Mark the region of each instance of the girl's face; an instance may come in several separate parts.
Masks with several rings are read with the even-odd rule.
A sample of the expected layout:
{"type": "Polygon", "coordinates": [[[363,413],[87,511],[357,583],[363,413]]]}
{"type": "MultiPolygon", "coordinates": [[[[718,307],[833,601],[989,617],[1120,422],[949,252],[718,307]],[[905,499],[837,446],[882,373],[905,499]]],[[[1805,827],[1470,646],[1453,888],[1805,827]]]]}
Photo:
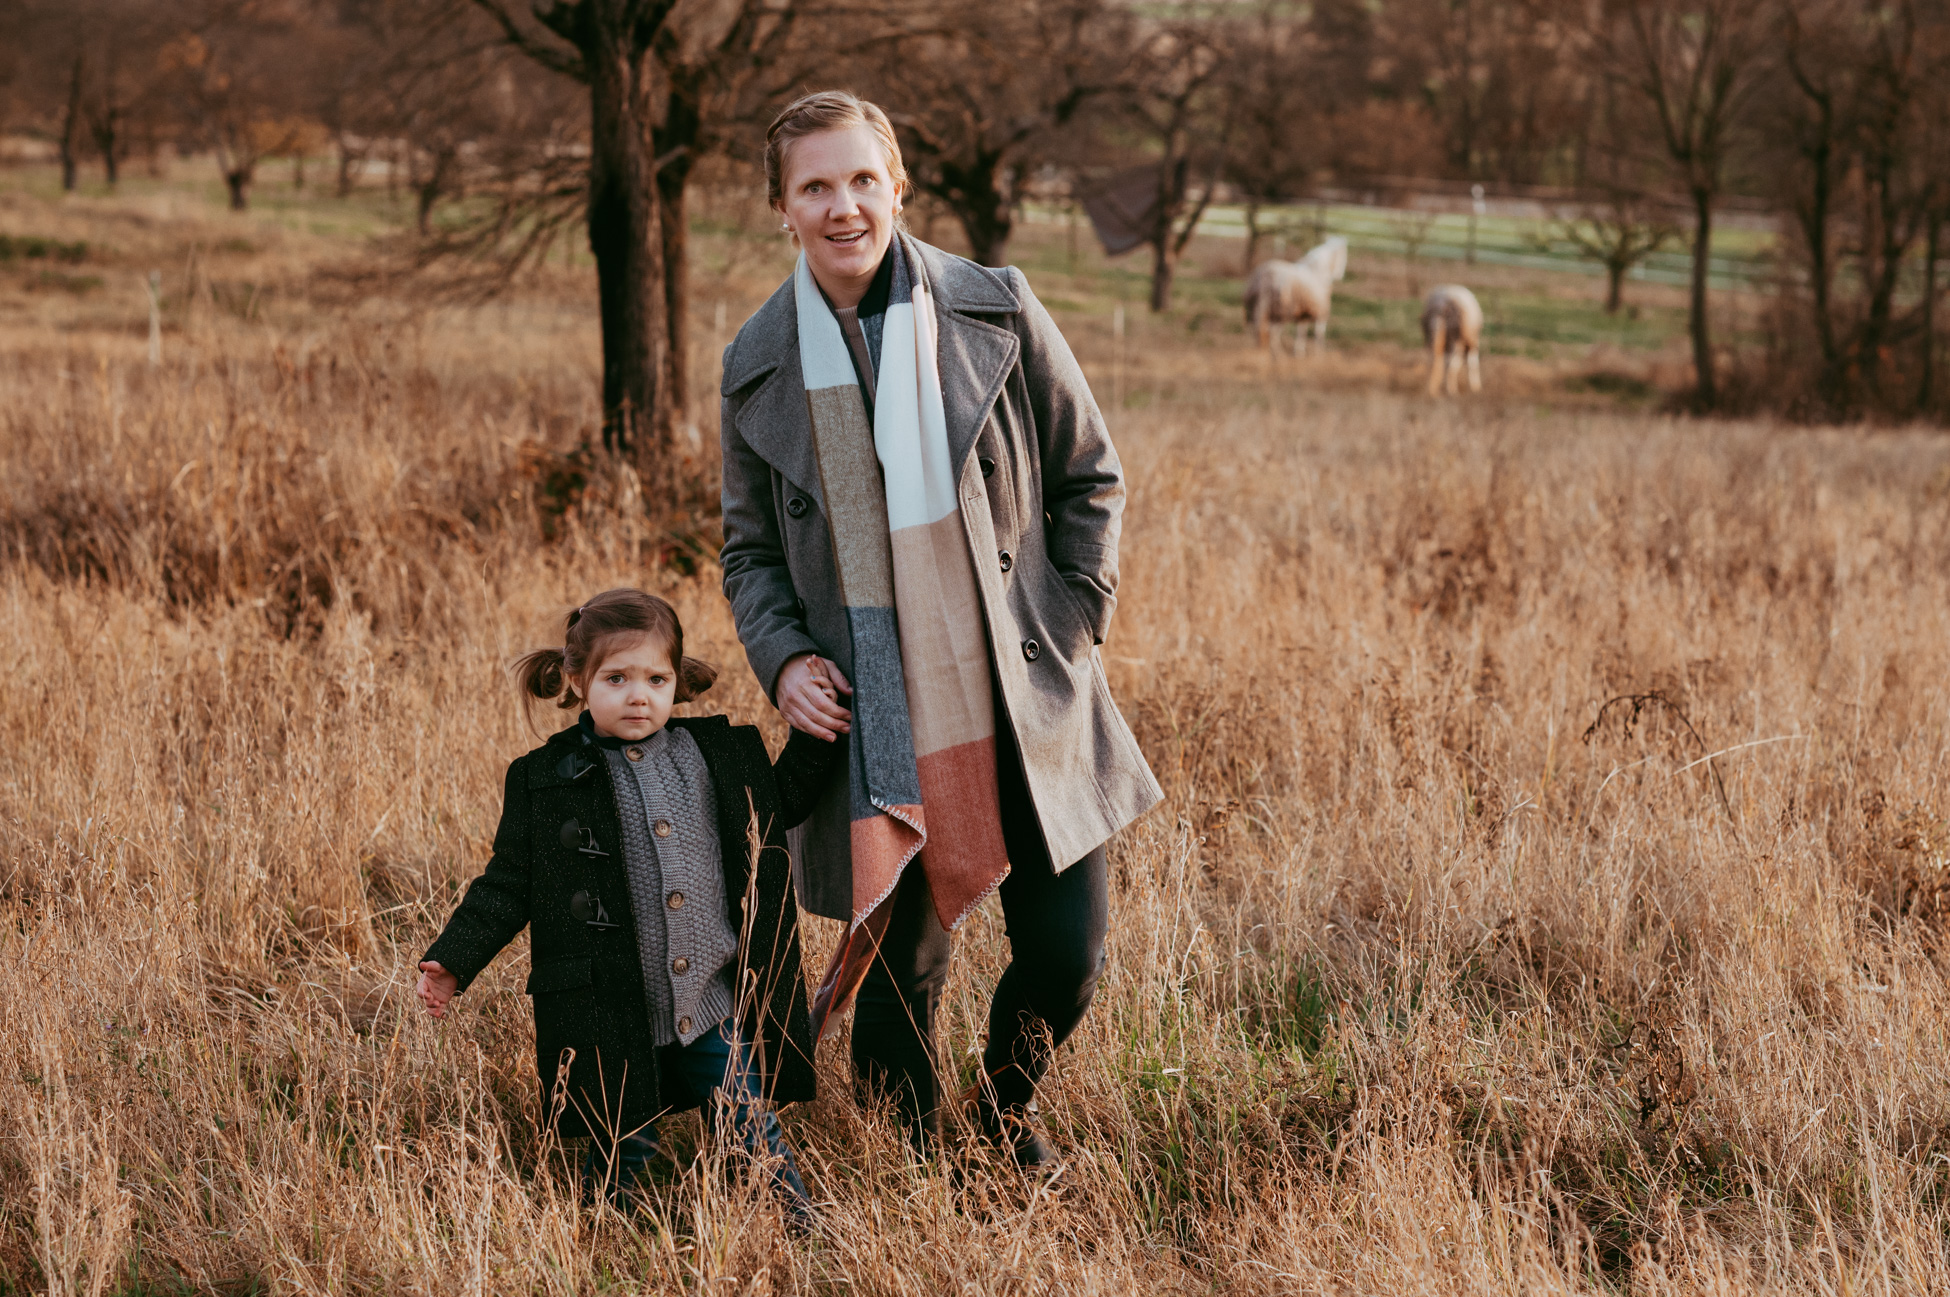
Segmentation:
{"type": "Polygon", "coordinates": [[[870,286],[893,236],[896,217],[902,209],[898,186],[891,177],[886,147],[870,127],[862,126],[820,132],[794,141],[787,151],[780,209],[786,224],[799,239],[814,278],[837,307],[856,306],[870,286]]]}
{"type": "Polygon", "coordinates": [[[664,726],[674,706],[677,678],[668,648],[647,635],[610,648],[592,672],[582,693],[598,734],[625,740],[645,739],[664,726]]]}

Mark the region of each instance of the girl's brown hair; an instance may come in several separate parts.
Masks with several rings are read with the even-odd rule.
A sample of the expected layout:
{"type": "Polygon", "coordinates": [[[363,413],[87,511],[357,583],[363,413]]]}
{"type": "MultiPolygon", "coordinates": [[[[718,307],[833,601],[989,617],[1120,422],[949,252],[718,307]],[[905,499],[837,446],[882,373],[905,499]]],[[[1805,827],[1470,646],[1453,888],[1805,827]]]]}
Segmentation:
{"type": "Polygon", "coordinates": [[[831,90],[804,95],[785,107],[769,126],[763,159],[769,203],[776,207],[782,203],[785,165],[790,146],[800,138],[828,131],[867,126],[878,136],[887,153],[889,174],[901,194],[908,188],[908,177],[896,136],[888,116],[880,107],[845,91],[831,90]]]}
{"type": "Polygon", "coordinates": [[[687,703],[710,688],[718,672],[709,664],[683,655],[683,628],[675,611],[667,601],[635,588],[617,588],[598,594],[568,614],[563,647],[536,650],[520,658],[514,666],[517,683],[527,697],[557,702],[564,710],[581,704],[590,673],[599,667],[606,653],[623,641],[651,637],[668,651],[678,676],[675,701],[687,703]]]}

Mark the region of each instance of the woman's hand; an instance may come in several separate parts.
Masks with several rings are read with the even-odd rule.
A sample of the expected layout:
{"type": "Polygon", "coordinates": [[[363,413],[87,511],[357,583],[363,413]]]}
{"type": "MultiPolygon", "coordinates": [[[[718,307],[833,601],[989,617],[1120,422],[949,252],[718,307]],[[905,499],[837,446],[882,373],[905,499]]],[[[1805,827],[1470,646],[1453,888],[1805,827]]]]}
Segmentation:
{"type": "Polygon", "coordinates": [[[457,991],[458,979],[437,962],[427,961],[419,964],[421,975],[416,989],[418,996],[430,1014],[436,1019],[443,1018],[447,1003],[457,991]]]}
{"type": "Polygon", "coordinates": [[[852,688],[834,662],[814,654],[802,654],[788,660],[780,672],[777,688],[778,708],[792,727],[824,740],[832,741],[841,733],[850,732],[850,711],[839,703],[838,694],[852,695],[852,688]]]}

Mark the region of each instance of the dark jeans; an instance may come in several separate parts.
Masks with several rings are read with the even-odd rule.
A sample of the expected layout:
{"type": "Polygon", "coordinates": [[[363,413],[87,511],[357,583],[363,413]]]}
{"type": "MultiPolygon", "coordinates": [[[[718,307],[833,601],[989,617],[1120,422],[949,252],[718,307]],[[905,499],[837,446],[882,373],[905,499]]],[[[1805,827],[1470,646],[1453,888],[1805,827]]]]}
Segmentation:
{"type": "MultiPolygon", "coordinates": [[[[728,1121],[730,1134],[747,1154],[769,1158],[774,1186],[790,1212],[802,1209],[808,1201],[792,1152],[773,1110],[757,1103],[757,1076],[752,1052],[736,1042],[734,1023],[728,1020],[687,1046],[676,1043],[658,1050],[663,1094],[673,1109],[697,1104],[703,1111],[707,1132],[716,1137],[720,1120],[728,1121]]],[[[620,1204],[628,1204],[648,1177],[650,1164],[660,1150],[654,1123],[614,1141],[599,1135],[591,1139],[582,1170],[585,1198],[592,1200],[599,1191],[620,1204]]]]}
{"type": "MultiPolygon", "coordinates": [[[[1108,916],[1106,851],[1102,845],[1058,875],[1053,870],[1006,722],[998,720],[998,776],[1003,832],[1012,870],[999,889],[1012,960],[995,987],[983,1064],[999,1109],[1018,1112],[1027,1106],[1057,1047],[1070,1035],[1091,1003],[1102,969],[1108,916]]],[[[940,1086],[934,1024],[951,957],[951,940],[938,921],[922,869],[909,868],[891,899],[892,915],[878,955],[857,995],[850,1049],[861,1100],[890,1099],[918,1144],[925,1145],[939,1130],[940,1086]]]]}

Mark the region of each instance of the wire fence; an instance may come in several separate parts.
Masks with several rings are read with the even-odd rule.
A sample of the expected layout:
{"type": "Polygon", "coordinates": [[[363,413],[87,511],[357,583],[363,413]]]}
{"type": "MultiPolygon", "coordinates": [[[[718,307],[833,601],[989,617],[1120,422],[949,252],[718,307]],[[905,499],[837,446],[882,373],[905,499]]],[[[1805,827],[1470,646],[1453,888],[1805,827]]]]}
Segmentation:
{"type": "MultiPolygon", "coordinates": [[[[1604,276],[1605,266],[1561,234],[1562,222],[1547,216],[1524,216],[1490,212],[1483,215],[1339,202],[1260,207],[1256,218],[1264,250],[1279,258],[1296,257],[1327,236],[1346,238],[1351,250],[1415,259],[1479,263],[1588,276],[1604,276]]],[[[1781,271],[1772,232],[1748,227],[1715,231],[1715,249],[1708,262],[1710,286],[1716,290],[1765,288],[1775,284],[1781,271]]],[[[1690,284],[1693,257],[1685,246],[1672,246],[1647,255],[1627,273],[1630,281],[1678,286],[1690,284]]],[[[1243,239],[1248,236],[1247,212],[1242,206],[1214,204],[1206,213],[1198,232],[1209,237],[1243,239]]],[[[1024,213],[1032,222],[1053,223],[1086,219],[1063,206],[1032,206],[1024,213]]]]}

